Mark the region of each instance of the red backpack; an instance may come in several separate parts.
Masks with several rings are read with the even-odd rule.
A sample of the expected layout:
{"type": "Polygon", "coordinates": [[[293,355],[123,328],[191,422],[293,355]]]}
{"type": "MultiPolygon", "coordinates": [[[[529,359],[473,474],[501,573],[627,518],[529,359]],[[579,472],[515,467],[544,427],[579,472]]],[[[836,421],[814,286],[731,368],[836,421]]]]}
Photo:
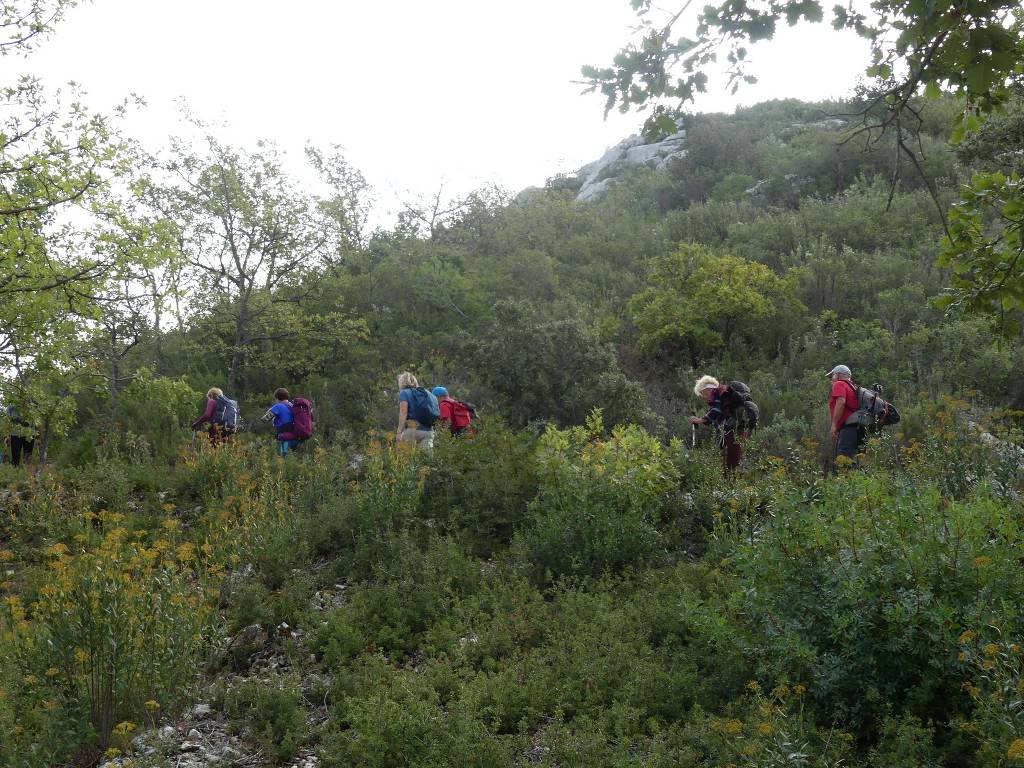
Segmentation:
{"type": "Polygon", "coordinates": [[[313,433],[312,405],[306,398],[295,398],[292,402],[292,413],[294,421],[292,431],[296,439],[305,440],[311,437],[313,433]]]}
{"type": "Polygon", "coordinates": [[[451,404],[451,415],[450,422],[452,430],[462,429],[470,426],[472,420],[476,415],[476,408],[470,404],[455,400],[448,400],[451,404]]]}

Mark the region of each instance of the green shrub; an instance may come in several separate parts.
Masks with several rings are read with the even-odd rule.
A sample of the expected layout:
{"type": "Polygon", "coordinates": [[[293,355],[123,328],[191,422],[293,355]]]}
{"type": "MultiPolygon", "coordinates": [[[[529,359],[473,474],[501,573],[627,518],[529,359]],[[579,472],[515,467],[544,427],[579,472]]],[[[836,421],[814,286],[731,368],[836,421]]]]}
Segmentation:
{"type": "Polygon", "coordinates": [[[398,535],[392,545],[393,560],[375,563],[372,582],[351,590],[348,603],[330,615],[316,640],[316,646],[331,666],[341,665],[369,646],[400,657],[415,649],[421,642],[425,631],[435,622],[450,612],[455,601],[474,588],[479,578],[478,568],[451,540],[432,538],[423,552],[411,539],[398,535]]]}
{"type": "Polygon", "coordinates": [[[265,680],[247,680],[234,687],[225,690],[219,703],[228,717],[232,719],[234,730],[239,731],[246,727],[251,729],[255,740],[272,764],[282,764],[295,756],[308,737],[308,731],[303,699],[296,680],[285,677],[276,677],[265,680]]]}
{"type": "Polygon", "coordinates": [[[314,590],[311,576],[301,571],[290,574],[278,589],[269,590],[261,580],[248,579],[226,596],[230,632],[236,632],[249,625],[259,624],[271,632],[283,622],[294,628],[307,625],[311,610],[310,603],[314,590]]]}
{"type": "Polygon", "coordinates": [[[538,449],[539,493],[530,505],[530,517],[516,540],[523,560],[534,564],[539,573],[555,577],[564,574],[597,574],[647,562],[664,547],[664,537],[658,526],[669,517],[678,492],[678,472],[666,447],[639,427],[617,427],[608,440],[598,439],[599,421],[586,428],[547,431],[538,449]]]}
{"type": "Polygon", "coordinates": [[[478,555],[487,556],[496,549],[507,546],[527,512],[527,507],[537,490],[537,473],[534,457],[536,439],[527,431],[512,431],[497,421],[489,421],[480,433],[470,438],[440,438],[428,459],[429,473],[426,478],[420,504],[420,515],[441,525],[442,529],[471,546],[478,555]]]}
{"type": "Polygon", "coordinates": [[[392,675],[370,690],[365,690],[346,698],[336,731],[325,739],[323,754],[326,768],[356,765],[368,768],[428,768],[470,765],[486,768],[511,768],[515,763],[512,757],[523,748],[520,740],[496,736],[472,709],[455,703],[446,709],[441,706],[437,691],[421,676],[406,672],[392,675]]]}
{"type": "Polygon", "coordinates": [[[925,722],[946,720],[969,704],[955,662],[962,631],[997,621],[1006,630],[1017,627],[1024,581],[1011,562],[1017,527],[1016,514],[995,499],[981,497],[968,502],[952,502],[934,485],[903,485],[879,470],[873,477],[853,473],[824,485],[822,496],[809,498],[792,489],[776,497],[776,524],[761,527],[757,535],[735,547],[732,562],[747,584],[746,609],[763,632],[770,649],[763,660],[762,677],[805,681],[822,717],[839,717],[866,742],[888,711],[901,712],[925,722]]]}
{"type": "Polygon", "coordinates": [[[375,567],[394,558],[394,544],[406,533],[413,533],[419,528],[416,513],[419,503],[423,473],[416,453],[374,443],[369,449],[361,477],[351,484],[352,501],[336,508],[338,515],[332,526],[336,550],[339,556],[338,566],[352,578],[365,578],[371,576],[375,567]]]}

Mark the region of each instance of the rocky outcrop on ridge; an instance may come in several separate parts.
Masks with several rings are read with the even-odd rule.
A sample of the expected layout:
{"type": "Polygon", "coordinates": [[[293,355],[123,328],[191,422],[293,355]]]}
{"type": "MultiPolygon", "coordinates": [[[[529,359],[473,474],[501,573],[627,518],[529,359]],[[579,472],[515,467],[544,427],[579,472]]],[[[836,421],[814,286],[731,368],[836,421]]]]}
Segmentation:
{"type": "Polygon", "coordinates": [[[661,170],[673,159],[685,156],[686,151],[684,146],[686,131],[681,128],[674,133],[656,142],[648,143],[639,135],[630,136],[607,150],[601,158],[580,168],[575,175],[580,182],[580,187],[575,199],[583,201],[591,201],[599,199],[614,182],[616,177],[630,168],[645,167],[661,170]]]}

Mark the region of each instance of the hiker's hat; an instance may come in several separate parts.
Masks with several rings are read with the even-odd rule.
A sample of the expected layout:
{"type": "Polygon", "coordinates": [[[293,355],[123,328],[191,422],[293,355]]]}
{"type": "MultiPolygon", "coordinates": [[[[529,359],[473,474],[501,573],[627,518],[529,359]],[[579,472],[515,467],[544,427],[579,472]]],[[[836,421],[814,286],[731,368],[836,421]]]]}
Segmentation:
{"type": "Polygon", "coordinates": [[[432,394],[436,397],[448,396],[448,392],[446,388],[442,386],[433,387],[432,394]]]}
{"type": "Polygon", "coordinates": [[[827,373],[826,376],[841,375],[852,376],[851,370],[848,366],[840,364],[835,366],[832,370],[827,373]]]}

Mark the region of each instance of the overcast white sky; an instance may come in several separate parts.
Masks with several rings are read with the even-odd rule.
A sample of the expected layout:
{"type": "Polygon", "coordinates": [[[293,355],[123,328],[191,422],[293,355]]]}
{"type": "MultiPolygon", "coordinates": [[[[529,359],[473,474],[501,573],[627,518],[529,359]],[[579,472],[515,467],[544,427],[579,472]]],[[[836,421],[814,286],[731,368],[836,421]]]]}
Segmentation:
{"type": "MultiPolygon", "coordinates": [[[[52,88],[73,79],[88,91],[91,105],[102,110],[134,91],[150,105],[129,119],[128,130],[153,150],[164,146],[169,135],[180,132],[177,100],[184,97],[197,117],[227,121],[221,137],[247,147],[259,139],[271,139],[298,162],[305,142],[342,144],[351,163],[363,171],[377,192],[380,217],[387,217],[406,192],[431,194],[442,181],[453,195],[493,182],[515,191],[598,158],[605,149],[636,130],[643,117],[614,114],[604,121],[600,95],[580,96],[580,66],[608,64],[635,22],[628,0],[432,0],[277,0],[95,0],[73,10],[47,43],[27,59],[2,59],[3,83],[22,72],[38,75],[52,88]]],[[[850,33],[836,33],[825,24],[783,31],[772,41],[752,50],[758,83],[729,98],[721,80],[695,106],[696,111],[719,111],[772,98],[795,97],[809,100],[846,95],[866,63],[866,46],[850,33]]]]}

